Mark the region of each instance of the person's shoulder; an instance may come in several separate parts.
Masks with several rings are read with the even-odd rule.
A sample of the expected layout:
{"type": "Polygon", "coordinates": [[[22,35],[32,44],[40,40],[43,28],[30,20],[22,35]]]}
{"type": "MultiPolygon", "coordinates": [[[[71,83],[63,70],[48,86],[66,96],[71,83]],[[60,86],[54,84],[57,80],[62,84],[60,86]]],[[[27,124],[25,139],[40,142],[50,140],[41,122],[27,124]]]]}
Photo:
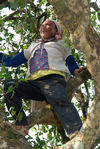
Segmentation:
{"type": "Polygon", "coordinates": [[[32,42],[29,46],[28,48],[24,49],[24,55],[26,59],[29,59],[30,55],[31,55],[32,51],[36,45],[36,43],[37,42],[33,41],[32,42]]]}
{"type": "Polygon", "coordinates": [[[64,40],[60,39],[62,40],[57,40],[56,43],[57,45],[63,48],[65,48],[65,44],[64,40]]]}
{"type": "Polygon", "coordinates": [[[62,45],[66,44],[65,43],[64,40],[60,39],[61,40],[57,40],[56,43],[62,45]]]}
{"type": "Polygon", "coordinates": [[[38,40],[33,40],[29,47],[28,46],[28,50],[30,50],[34,49],[35,46],[39,44],[40,44],[41,40],[40,42],[40,39],[36,39],[38,40]]]}

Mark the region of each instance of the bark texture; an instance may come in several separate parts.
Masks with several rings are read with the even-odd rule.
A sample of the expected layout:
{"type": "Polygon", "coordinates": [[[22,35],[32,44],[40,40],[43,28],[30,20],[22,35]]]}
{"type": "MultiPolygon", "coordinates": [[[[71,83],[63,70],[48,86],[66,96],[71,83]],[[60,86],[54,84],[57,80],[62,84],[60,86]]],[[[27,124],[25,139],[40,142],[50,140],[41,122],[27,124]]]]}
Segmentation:
{"type": "MultiPolygon", "coordinates": [[[[100,57],[100,39],[98,35],[91,25],[90,22],[90,10],[88,0],[57,0],[49,0],[49,1],[54,8],[56,14],[58,18],[66,28],[70,34],[71,42],[72,40],[72,45],[76,48],[84,52],[85,57],[87,62],[87,67],[90,73],[90,75],[87,70],[85,71],[75,78],[72,78],[67,84],[68,87],[70,91],[69,94],[70,100],[78,86],[92,76],[94,80],[95,84],[95,95],[94,102],[89,112],[86,120],[84,123],[82,128],[77,136],[71,141],[70,141],[62,146],[57,148],[58,149],[92,149],[100,133],[100,115],[99,117],[100,109],[100,57]],[[82,76],[83,74],[83,80],[82,78],[81,74],[82,76]]],[[[26,148],[30,149],[32,148],[29,143],[28,144],[24,137],[15,132],[14,128],[8,124],[7,123],[3,123],[3,119],[2,110],[0,113],[0,148],[15,149],[26,149],[26,148]],[[19,138],[17,143],[16,141],[18,137],[19,138]]],[[[62,127],[52,111],[51,107],[49,106],[45,106],[40,109],[33,112],[28,118],[29,123],[29,127],[30,127],[36,124],[48,124],[55,125],[59,127],[62,127]]]]}
{"type": "MultiPolygon", "coordinates": [[[[100,133],[100,118],[99,114],[100,110],[100,81],[99,83],[100,77],[100,38],[99,36],[93,28],[91,24],[90,25],[90,20],[89,5],[88,0],[69,0],[71,1],[65,0],[61,0],[63,1],[58,0],[52,1],[54,0],[49,0],[49,1],[53,6],[59,20],[61,20],[62,24],[64,24],[70,35],[71,40],[74,47],[84,52],[85,57],[87,62],[87,67],[91,74],[94,80],[95,84],[95,95],[94,102],[92,106],[85,122],[84,123],[79,135],[77,135],[76,139],[77,141],[77,137],[83,144],[85,149],[91,149],[93,145],[98,137],[100,133]]],[[[64,145],[63,149],[67,149],[68,144],[67,144],[65,145],[64,145]]],[[[59,147],[59,149],[62,149],[62,147],[59,147]]]]}

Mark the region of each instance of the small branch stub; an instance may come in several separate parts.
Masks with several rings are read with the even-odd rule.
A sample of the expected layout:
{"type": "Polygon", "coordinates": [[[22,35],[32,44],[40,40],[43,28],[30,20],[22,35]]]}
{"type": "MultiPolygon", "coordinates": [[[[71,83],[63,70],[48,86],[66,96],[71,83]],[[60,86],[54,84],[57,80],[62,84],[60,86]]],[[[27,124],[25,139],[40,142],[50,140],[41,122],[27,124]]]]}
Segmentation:
{"type": "Polygon", "coordinates": [[[8,0],[8,2],[10,2],[14,3],[14,0],[8,0]]]}

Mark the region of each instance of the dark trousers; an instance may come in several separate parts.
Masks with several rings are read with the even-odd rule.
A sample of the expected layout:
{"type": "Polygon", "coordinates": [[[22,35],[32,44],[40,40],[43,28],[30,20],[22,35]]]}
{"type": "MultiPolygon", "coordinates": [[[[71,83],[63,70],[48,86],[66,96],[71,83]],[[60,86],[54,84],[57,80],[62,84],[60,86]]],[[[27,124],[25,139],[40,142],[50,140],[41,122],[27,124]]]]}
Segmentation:
{"type": "Polygon", "coordinates": [[[74,132],[75,131],[80,129],[82,125],[82,123],[78,113],[76,109],[69,99],[68,99],[65,88],[66,88],[66,83],[63,77],[59,75],[50,75],[34,80],[23,81],[10,79],[11,80],[6,80],[4,84],[5,97],[5,101],[8,109],[9,110],[11,111],[11,107],[13,107],[13,110],[15,111],[15,115],[14,113],[13,117],[16,121],[16,125],[27,125],[27,119],[25,114],[22,108],[22,98],[31,100],[35,100],[39,101],[46,100],[52,107],[58,118],[63,126],[63,127],[68,133],[69,134],[74,132]],[[11,86],[13,86],[13,90],[10,92],[9,93],[8,88],[11,86]]]}

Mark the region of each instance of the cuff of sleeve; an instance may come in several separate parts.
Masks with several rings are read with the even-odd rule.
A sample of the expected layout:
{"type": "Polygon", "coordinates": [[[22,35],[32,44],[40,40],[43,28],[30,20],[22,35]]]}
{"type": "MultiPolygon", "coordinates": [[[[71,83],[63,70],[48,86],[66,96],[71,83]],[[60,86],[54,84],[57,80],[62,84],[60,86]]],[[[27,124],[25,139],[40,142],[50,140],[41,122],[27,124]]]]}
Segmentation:
{"type": "Polygon", "coordinates": [[[68,65],[69,71],[70,71],[72,75],[76,75],[74,73],[75,69],[79,68],[78,65],[75,60],[73,56],[71,55],[69,56],[68,56],[66,60],[66,64],[68,65]]]}

